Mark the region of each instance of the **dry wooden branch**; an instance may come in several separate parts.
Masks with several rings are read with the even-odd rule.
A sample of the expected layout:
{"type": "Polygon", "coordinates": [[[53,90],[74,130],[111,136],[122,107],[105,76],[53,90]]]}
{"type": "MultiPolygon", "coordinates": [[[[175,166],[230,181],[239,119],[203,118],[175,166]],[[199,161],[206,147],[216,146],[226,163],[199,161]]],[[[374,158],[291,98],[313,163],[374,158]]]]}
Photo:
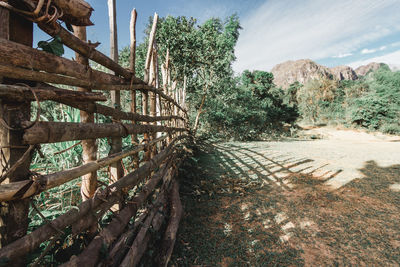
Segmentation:
{"type": "Polygon", "coordinates": [[[90,59],[109,69],[113,71],[117,74],[122,76],[130,81],[132,78],[137,81],[141,81],[134,77],[131,72],[130,72],[108,57],[95,49],[89,44],[85,42],[80,40],[57,23],[49,24],[39,22],[38,25],[41,29],[51,36],[59,36],[64,44],[73,50],[90,59]]]}
{"type": "Polygon", "coordinates": [[[90,80],[80,79],[73,78],[50,73],[34,71],[9,65],[0,64],[0,76],[6,77],[14,79],[23,79],[32,81],[43,82],[68,85],[87,88],[93,88],[97,90],[139,90],[143,92],[147,92],[150,91],[158,94],[166,100],[172,103],[180,109],[185,112],[186,112],[174,99],[169,96],[165,94],[160,90],[148,85],[142,84],[134,84],[131,86],[128,84],[124,85],[106,84],[102,84],[94,83],[90,80]]]}
{"type": "Polygon", "coordinates": [[[71,261],[62,266],[75,266],[79,265],[86,266],[95,266],[99,259],[101,248],[105,247],[107,248],[119,237],[126,227],[132,217],[136,214],[137,210],[145,201],[153,191],[157,185],[162,179],[167,172],[172,162],[167,162],[146,184],[140,194],[132,199],[130,204],[120,211],[119,215],[113,219],[109,225],[101,231],[99,235],[97,235],[85,250],[78,256],[71,258],[71,261]]]}
{"type": "MultiPolygon", "coordinates": [[[[55,187],[77,178],[91,172],[96,171],[107,166],[112,163],[137,153],[146,149],[147,145],[138,145],[138,146],[131,150],[118,153],[98,160],[94,162],[87,163],[71,169],[42,176],[38,178],[37,182],[33,182],[30,180],[0,185],[0,202],[17,199],[16,194],[20,195],[20,199],[30,197],[44,191],[55,187]],[[23,193],[22,190],[26,190],[23,193]]],[[[149,146],[153,145],[166,139],[166,135],[155,140],[151,141],[148,145],[149,146]]]]}
{"type": "Polygon", "coordinates": [[[170,194],[171,204],[171,212],[169,222],[166,230],[164,236],[157,260],[157,266],[162,266],[166,267],[170,259],[174,246],[176,240],[176,236],[182,214],[182,206],[181,201],[179,195],[179,186],[177,181],[173,181],[170,194]]]}
{"type": "Polygon", "coordinates": [[[23,237],[4,247],[0,251],[0,261],[6,262],[9,260],[15,259],[33,251],[35,249],[42,243],[58,233],[55,229],[63,229],[77,221],[87,214],[100,208],[103,203],[108,202],[105,204],[114,203],[120,200],[118,196],[122,189],[130,189],[132,188],[145,177],[149,176],[171,153],[174,147],[175,142],[181,140],[185,136],[179,136],[165,149],[159,153],[150,161],[146,163],[138,169],[122,178],[107,188],[99,191],[92,199],[82,202],[77,209],[75,208],[58,217],[49,224],[45,224],[31,233],[23,237]]]}
{"type": "Polygon", "coordinates": [[[132,243],[138,231],[138,228],[143,224],[146,217],[148,216],[149,210],[144,211],[135,222],[132,227],[131,227],[123,234],[119,238],[114,244],[112,248],[110,249],[109,254],[106,260],[102,262],[100,267],[111,266],[118,267],[121,262],[124,258],[132,243]]]}
{"type": "Polygon", "coordinates": [[[54,4],[61,9],[63,15],[60,19],[69,23],[73,25],[80,26],[89,26],[94,24],[90,20],[91,13],[94,9],[86,2],[82,0],[53,0],[54,4]]]}
{"type": "MultiPolygon", "coordinates": [[[[93,139],[111,137],[123,137],[135,133],[137,134],[153,132],[183,132],[187,129],[152,125],[142,125],[103,123],[104,124],[90,123],[78,123],[56,122],[38,122],[32,127],[26,130],[23,136],[23,139],[26,144],[36,144],[51,143],[67,141],[93,139]]],[[[30,122],[26,122],[22,125],[29,125],[30,122]]]]}
{"type": "Polygon", "coordinates": [[[72,101],[57,101],[67,105],[91,113],[96,113],[111,117],[118,120],[127,120],[147,122],[152,122],[168,120],[174,119],[181,120],[185,120],[184,118],[177,116],[156,116],[154,117],[142,115],[137,113],[125,112],[110,107],[95,103],[87,103],[72,101]]]}
{"type": "MultiPolygon", "coordinates": [[[[86,80],[93,80],[93,84],[99,83],[110,84],[127,84],[123,79],[101,71],[94,70],[87,65],[61,57],[20,44],[0,38],[0,63],[17,67],[22,67],[33,70],[44,71],[50,73],[55,73],[61,75],[69,76],[74,78],[86,80]]],[[[135,82],[135,84],[141,82],[138,78],[135,82]]]]}
{"type": "MultiPolygon", "coordinates": [[[[63,89],[58,88],[50,85],[44,84],[39,84],[32,88],[39,99],[40,100],[50,100],[58,102],[65,101],[65,102],[72,101],[76,101],[77,98],[81,101],[107,101],[106,97],[101,93],[96,92],[92,93],[81,92],[63,89]]],[[[0,84],[0,98],[5,98],[9,100],[20,102],[31,101],[35,101],[35,97],[30,89],[24,86],[12,85],[0,84]]]]}
{"type": "Polygon", "coordinates": [[[158,231],[162,223],[163,219],[163,212],[165,205],[165,195],[163,190],[159,196],[155,204],[155,208],[150,212],[143,225],[136,237],[126,256],[120,265],[122,267],[133,267],[138,264],[146,249],[150,238],[150,233],[147,231],[152,227],[154,231],[158,231]]]}
{"type": "Polygon", "coordinates": [[[152,59],[153,46],[155,38],[157,25],[158,21],[158,15],[159,14],[155,13],[153,18],[153,22],[151,32],[150,32],[148,48],[146,58],[144,70],[145,70],[145,75],[144,79],[145,83],[149,83],[149,75],[151,59],[152,59]]]}

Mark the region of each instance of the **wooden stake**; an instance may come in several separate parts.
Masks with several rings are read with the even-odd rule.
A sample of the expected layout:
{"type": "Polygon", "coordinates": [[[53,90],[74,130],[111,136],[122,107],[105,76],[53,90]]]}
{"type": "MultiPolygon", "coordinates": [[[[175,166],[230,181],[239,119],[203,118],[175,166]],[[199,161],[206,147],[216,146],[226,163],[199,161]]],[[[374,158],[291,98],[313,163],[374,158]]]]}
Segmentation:
{"type": "MultiPolygon", "coordinates": [[[[130,30],[131,43],[130,44],[130,69],[133,75],[135,75],[136,47],[136,26],[137,14],[136,9],[133,9],[131,13],[130,30]]],[[[136,94],[136,90],[132,90],[130,91],[131,97],[131,113],[132,113],[136,114],[137,110],[136,94]]],[[[134,155],[133,157],[134,167],[137,168],[139,167],[139,159],[138,155],[134,155]]],[[[131,140],[132,144],[136,145],[137,143],[138,145],[138,140],[137,135],[133,134],[131,140]]],[[[132,124],[136,124],[136,120],[132,120],[132,124]]]]}
{"type": "MultiPolygon", "coordinates": [[[[26,233],[28,225],[29,200],[19,200],[6,203],[1,203],[0,212],[0,248],[24,236],[26,233]]],[[[32,23],[15,14],[1,8],[0,22],[2,38],[9,38],[13,41],[28,46],[32,46],[33,36],[33,27],[32,23]]],[[[12,131],[1,125],[0,128],[0,143],[4,156],[2,157],[1,172],[4,173],[15,164],[24,155],[28,148],[23,145],[22,138],[23,130],[12,131]]],[[[10,127],[21,129],[22,125],[22,121],[30,119],[30,102],[22,102],[8,101],[4,99],[0,103],[1,117],[10,127]]],[[[26,160],[22,162],[16,170],[10,174],[6,180],[2,184],[29,179],[29,169],[31,157],[29,155],[26,160]]],[[[25,266],[24,259],[17,259],[14,262],[10,262],[10,266],[25,266]]],[[[22,80],[18,82],[26,82],[22,80]]]]}
{"type": "MultiPolygon", "coordinates": [[[[97,172],[92,172],[82,177],[81,194],[82,200],[84,201],[90,198],[92,198],[97,188],[97,172]]],[[[83,163],[87,163],[91,162],[96,161],[97,157],[97,145],[95,139],[88,139],[86,140],[82,140],[82,147],[83,151],[82,153],[83,159],[83,163]]],[[[81,41],[86,41],[86,27],[74,26],[74,33],[81,41]]],[[[81,123],[94,123],[94,117],[93,113],[88,113],[85,111],[80,111],[81,123]]],[[[78,53],[75,53],[76,61],[81,64],[89,66],[89,60],[78,53]]],[[[78,88],[78,91],[86,92],[90,92],[92,91],[84,88],[78,88]]]]}
{"type": "MultiPolygon", "coordinates": [[[[116,0],[108,0],[109,19],[110,27],[110,51],[111,57],[114,62],[118,63],[118,43],[117,34],[116,11],[116,0]]],[[[123,171],[122,162],[118,162],[110,166],[111,180],[115,182],[123,176],[123,171]]],[[[111,138],[111,145],[110,154],[119,153],[122,149],[122,138],[111,138]]],[[[121,108],[120,91],[111,91],[111,101],[114,108],[119,109],[121,108]]]]}

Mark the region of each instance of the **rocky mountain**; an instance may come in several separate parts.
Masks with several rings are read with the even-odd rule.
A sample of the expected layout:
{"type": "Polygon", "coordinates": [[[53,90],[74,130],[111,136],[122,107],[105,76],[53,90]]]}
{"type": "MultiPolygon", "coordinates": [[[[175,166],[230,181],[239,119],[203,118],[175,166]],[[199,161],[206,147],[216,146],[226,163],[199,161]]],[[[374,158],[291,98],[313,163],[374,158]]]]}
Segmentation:
{"type": "Polygon", "coordinates": [[[358,79],[358,75],[356,73],[351,67],[347,66],[339,66],[331,68],[330,69],[331,73],[332,73],[334,78],[337,80],[341,81],[342,80],[354,80],[358,79]]]}
{"type": "Polygon", "coordinates": [[[356,80],[360,77],[364,76],[371,71],[375,71],[382,67],[388,65],[381,63],[371,63],[367,65],[359,67],[355,70],[348,66],[339,66],[330,68],[320,65],[309,59],[300,59],[302,60],[289,61],[276,65],[271,71],[274,76],[274,83],[278,86],[287,89],[292,83],[297,82],[304,84],[313,79],[323,79],[321,78],[340,80],[356,80]]]}
{"type": "Polygon", "coordinates": [[[274,83],[278,86],[283,88],[287,88],[293,83],[297,81],[303,84],[313,79],[318,79],[325,78],[332,79],[332,73],[328,68],[318,64],[308,59],[302,59],[295,61],[289,61],[276,65],[271,71],[274,76],[274,83]]]}
{"type": "Polygon", "coordinates": [[[364,76],[371,71],[375,71],[382,67],[383,66],[387,64],[381,63],[372,62],[372,63],[358,67],[355,71],[358,76],[364,76]]]}

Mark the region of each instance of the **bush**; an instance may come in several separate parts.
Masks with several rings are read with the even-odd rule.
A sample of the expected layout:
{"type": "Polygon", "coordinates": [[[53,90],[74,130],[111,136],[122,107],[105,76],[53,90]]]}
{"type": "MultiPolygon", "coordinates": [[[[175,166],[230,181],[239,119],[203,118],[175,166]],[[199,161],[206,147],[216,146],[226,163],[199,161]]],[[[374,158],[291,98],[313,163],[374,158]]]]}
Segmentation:
{"type": "Polygon", "coordinates": [[[280,128],[283,123],[292,123],[297,119],[298,115],[297,108],[289,106],[283,103],[284,92],[272,84],[273,77],[271,73],[256,71],[253,72],[245,71],[241,77],[237,79],[235,85],[222,90],[214,97],[209,99],[206,109],[214,111],[204,114],[204,118],[207,123],[207,130],[226,138],[232,138],[240,140],[251,140],[258,139],[264,134],[274,129],[280,128]]]}

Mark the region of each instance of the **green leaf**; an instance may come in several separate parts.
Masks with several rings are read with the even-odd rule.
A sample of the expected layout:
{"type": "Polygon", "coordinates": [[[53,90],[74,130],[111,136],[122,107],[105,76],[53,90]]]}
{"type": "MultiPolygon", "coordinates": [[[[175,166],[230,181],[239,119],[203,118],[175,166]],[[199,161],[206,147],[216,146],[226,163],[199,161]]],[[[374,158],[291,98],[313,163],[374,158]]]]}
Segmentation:
{"type": "Polygon", "coordinates": [[[38,43],[38,47],[47,52],[58,56],[62,56],[64,53],[64,49],[62,41],[61,43],[61,38],[58,36],[56,36],[53,40],[49,42],[45,41],[39,41],[38,43]]]}

